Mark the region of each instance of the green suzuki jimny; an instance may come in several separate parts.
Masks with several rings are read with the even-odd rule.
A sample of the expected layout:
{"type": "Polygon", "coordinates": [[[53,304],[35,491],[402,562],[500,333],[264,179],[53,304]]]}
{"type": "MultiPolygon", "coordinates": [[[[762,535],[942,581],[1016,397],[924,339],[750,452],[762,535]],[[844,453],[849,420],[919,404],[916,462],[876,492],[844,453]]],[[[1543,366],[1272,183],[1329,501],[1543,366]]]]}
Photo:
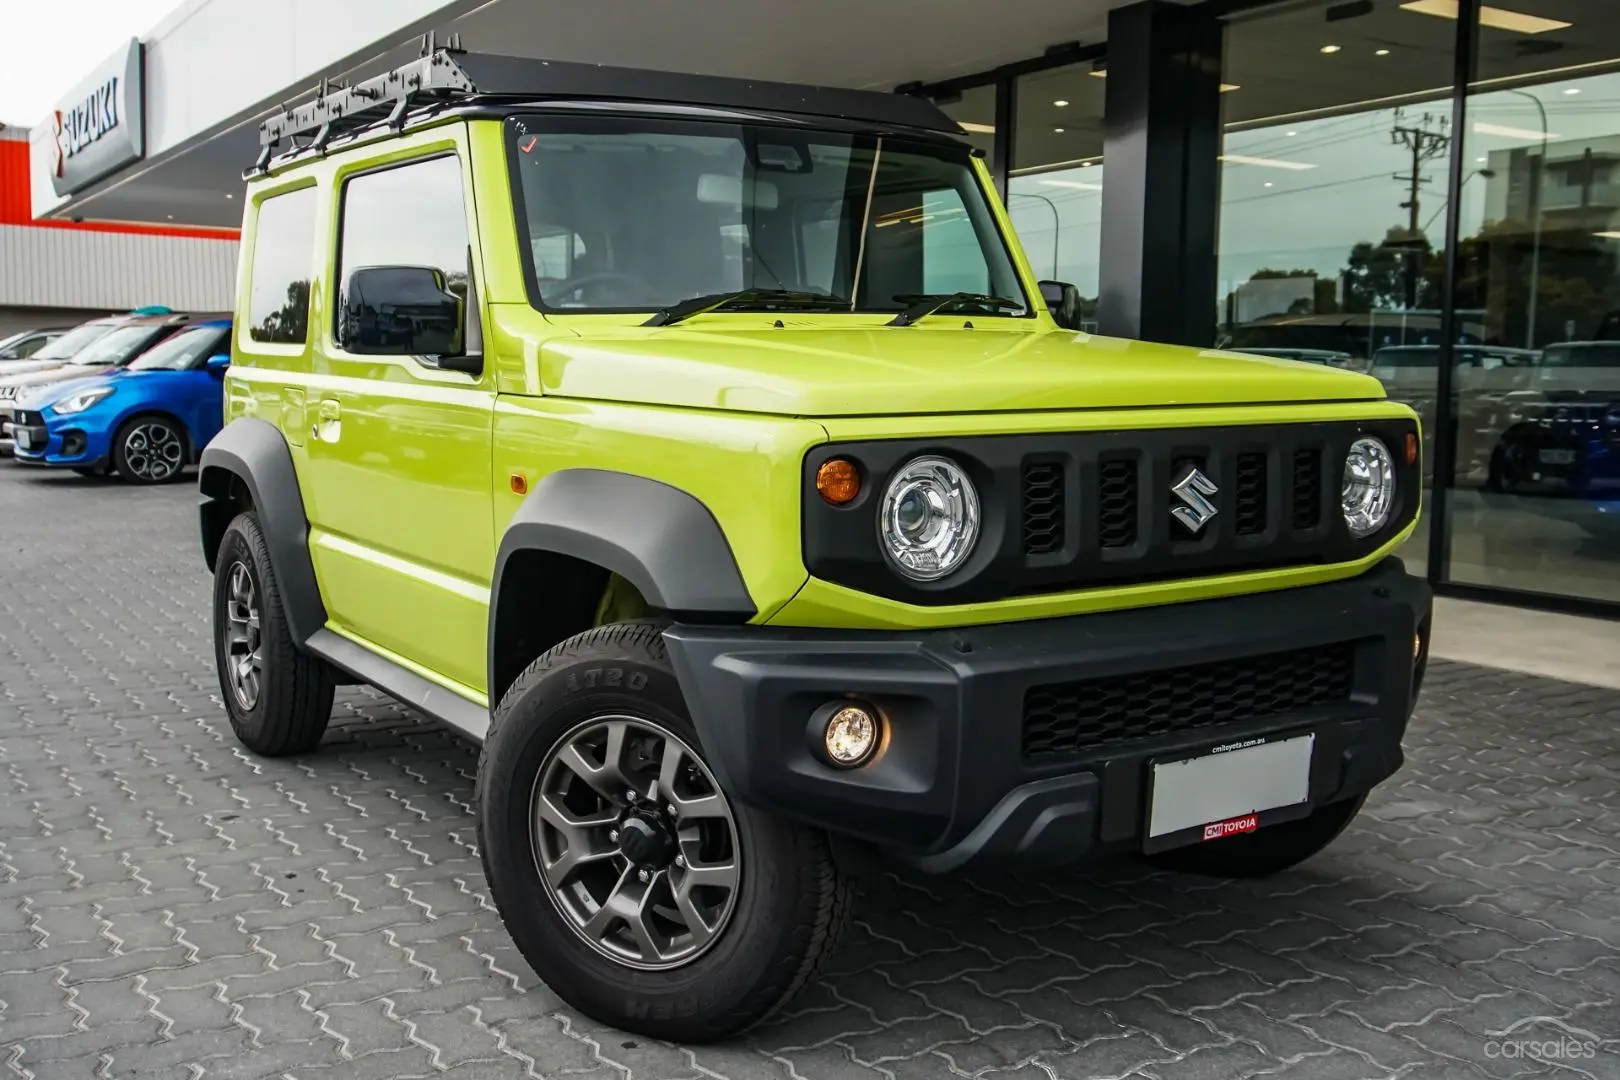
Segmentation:
{"type": "Polygon", "coordinates": [[[923,872],[1068,864],[1113,854],[1207,875],[1268,875],[1320,852],[1402,762],[1402,740],[1425,665],[1430,593],[1391,554],[1412,533],[1420,502],[1418,420],[1367,376],[1287,361],[1093,337],[1077,330],[1073,287],[1035,279],[983,163],[934,104],[916,97],[552,63],[431,48],[416,62],[271,117],[249,179],[225,427],[201,455],[201,542],[214,579],[215,644],[223,701],[238,739],[261,756],[311,752],[323,738],[337,684],[368,683],[479,742],[478,843],[495,905],[535,973],[582,1013],[627,1030],[691,1042],[728,1036],[772,1013],[813,976],[850,912],[846,855],[868,851],[923,872]]]}

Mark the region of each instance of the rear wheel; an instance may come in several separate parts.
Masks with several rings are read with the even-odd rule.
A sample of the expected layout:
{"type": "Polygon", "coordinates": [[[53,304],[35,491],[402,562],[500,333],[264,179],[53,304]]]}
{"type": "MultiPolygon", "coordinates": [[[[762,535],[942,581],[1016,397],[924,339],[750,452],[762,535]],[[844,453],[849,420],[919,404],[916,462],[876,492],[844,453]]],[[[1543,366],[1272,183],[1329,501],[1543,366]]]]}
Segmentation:
{"type": "Polygon", "coordinates": [[[176,422],[163,416],[137,416],[124,424],[114,436],[112,451],[112,464],[115,471],[127,482],[140,484],[161,484],[179,479],[185,468],[189,455],[185,434],[176,422]]]}
{"type": "Polygon", "coordinates": [[[1147,856],[1148,861],[1159,868],[1186,873],[1225,878],[1255,878],[1266,877],[1294,867],[1319,853],[1333,842],[1353,820],[1363,804],[1365,795],[1318,808],[1305,818],[1266,827],[1247,834],[1185,846],[1147,856]]]}
{"type": "Polygon", "coordinates": [[[492,722],[479,771],[479,844],[494,901],[515,942],[538,975],[569,1004],[605,1024],[654,1037],[690,1042],[728,1037],[760,1021],[792,997],[832,950],[849,911],[849,888],[833,864],[825,835],[730,801],[708,766],[666,655],[658,625],[631,622],[600,628],[567,641],[536,661],[506,692],[492,722]]]}
{"type": "Polygon", "coordinates": [[[265,542],[253,512],[240,514],[225,531],[215,562],[214,613],[216,661],[221,693],[234,733],[247,748],[263,756],[276,757],[306,752],[318,745],[329,722],[335,690],[331,669],[322,661],[299,650],[293,640],[265,542]]]}

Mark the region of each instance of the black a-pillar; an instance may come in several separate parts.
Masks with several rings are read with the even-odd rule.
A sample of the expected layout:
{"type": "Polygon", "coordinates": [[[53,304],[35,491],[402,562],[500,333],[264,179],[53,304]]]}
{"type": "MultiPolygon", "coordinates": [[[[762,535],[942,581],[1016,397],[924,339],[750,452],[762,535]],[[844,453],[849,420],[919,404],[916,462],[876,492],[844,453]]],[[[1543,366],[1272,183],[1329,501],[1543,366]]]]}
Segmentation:
{"type": "Polygon", "coordinates": [[[1100,264],[1099,331],[1107,335],[1191,345],[1212,345],[1216,323],[1216,243],[1218,208],[1222,25],[1211,13],[1158,0],[1148,0],[1110,12],[1106,64],[1106,99],[1100,264]]]}

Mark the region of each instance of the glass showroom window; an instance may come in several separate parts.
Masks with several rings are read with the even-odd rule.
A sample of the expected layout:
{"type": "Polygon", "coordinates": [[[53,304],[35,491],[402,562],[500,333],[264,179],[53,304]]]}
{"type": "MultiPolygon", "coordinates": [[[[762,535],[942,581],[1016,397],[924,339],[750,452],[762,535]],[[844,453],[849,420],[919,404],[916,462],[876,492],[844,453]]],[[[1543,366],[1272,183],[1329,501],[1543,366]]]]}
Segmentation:
{"type": "Polygon", "coordinates": [[[1603,601],[1620,601],[1620,7],[1569,0],[1513,0],[1514,26],[1489,11],[1480,28],[1475,80],[1469,89],[1462,142],[1464,180],[1460,190],[1456,303],[1463,333],[1455,377],[1454,465],[1448,512],[1448,576],[1452,581],[1603,601]]]}
{"type": "MultiPolygon", "coordinates": [[[[1453,143],[1450,120],[1456,22],[1381,3],[1356,17],[1342,18],[1342,4],[1298,4],[1231,22],[1226,30],[1217,307],[1218,345],[1364,371],[1383,377],[1391,395],[1413,403],[1432,432],[1436,362],[1440,342],[1447,170],[1453,143]]],[[[1401,552],[1413,569],[1422,573],[1428,541],[1421,531],[1401,552]]],[[[1477,313],[1464,322],[1471,336],[1481,332],[1477,313]]]]}
{"type": "Polygon", "coordinates": [[[1094,329],[1099,280],[1105,63],[1096,60],[1023,76],[1016,83],[1016,127],[1007,202],[1010,217],[1038,277],[1075,284],[1081,293],[1082,327],[1094,329]]]}
{"type": "Polygon", "coordinates": [[[995,124],[997,93],[994,85],[983,85],[953,94],[934,98],[935,102],[947,116],[961,126],[968,142],[985,155],[987,160],[991,159],[997,134],[995,124]]]}

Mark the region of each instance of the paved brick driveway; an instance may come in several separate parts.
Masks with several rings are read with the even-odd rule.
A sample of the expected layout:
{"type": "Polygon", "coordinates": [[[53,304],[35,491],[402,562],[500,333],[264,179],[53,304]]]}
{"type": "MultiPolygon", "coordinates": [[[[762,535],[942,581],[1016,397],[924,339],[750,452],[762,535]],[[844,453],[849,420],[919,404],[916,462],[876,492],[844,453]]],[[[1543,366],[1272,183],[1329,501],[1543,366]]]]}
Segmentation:
{"type": "Polygon", "coordinates": [[[366,691],[340,690],[338,717],[319,754],[293,762],[254,761],[234,744],[217,704],[190,486],[147,491],[0,464],[0,1058],[0,1074],[42,1077],[551,1078],[1126,1077],[1186,1080],[1266,1075],[1315,1079],[1620,1075],[1620,695],[1446,664],[1435,668],[1411,737],[1409,767],[1326,857],[1271,883],[1231,885],[1117,869],[1087,877],[947,881],[868,875],[858,922],[824,982],[799,999],[792,1014],[735,1046],[688,1051],[608,1031],[569,1012],[527,972],[490,909],[474,846],[471,748],[366,691]]]}

